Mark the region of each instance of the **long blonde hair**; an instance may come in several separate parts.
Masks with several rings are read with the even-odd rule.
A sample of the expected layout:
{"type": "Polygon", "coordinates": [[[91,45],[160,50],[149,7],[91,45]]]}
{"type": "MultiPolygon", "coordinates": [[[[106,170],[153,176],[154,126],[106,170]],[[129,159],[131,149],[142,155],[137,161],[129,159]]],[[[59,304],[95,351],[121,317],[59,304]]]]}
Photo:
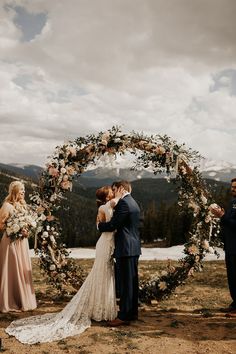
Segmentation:
{"type": "Polygon", "coordinates": [[[20,203],[22,206],[26,206],[26,204],[25,200],[19,200],[18,197],[19,192],[22,187],[24,187],[24,184],[20,181],[14,181],[10,183],[7,197],[5,198],[5,202],[7,202],[13,205],[14,206],[18,203],[20,203]]]}

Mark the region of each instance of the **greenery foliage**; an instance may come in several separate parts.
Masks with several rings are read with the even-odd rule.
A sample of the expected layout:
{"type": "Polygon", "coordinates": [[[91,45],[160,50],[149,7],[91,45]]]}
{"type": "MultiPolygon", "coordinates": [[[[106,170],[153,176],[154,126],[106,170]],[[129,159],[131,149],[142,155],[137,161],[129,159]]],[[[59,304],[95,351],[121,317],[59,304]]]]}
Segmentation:
{"type": "MultiPolygon", "coordinates": [[[[146,136],[135,133],[129,135],[122,134],[118,127],[113,127],[110,131],[78,138],[74,141],[56,148],[55,152],[42,175],[39,191],[32,194],[32,201],[36,204],[40,222],[38,226],[36,250],[40,257],[42,268],[47,272],[50,282],[58,288],[62,289],[62,284],[68,282],[75,286],[81,283],[83,279],[83,274],[82,270],[78,272],[67,251],[64,244],[60,243],[61,229],[57,216],[59,205],[65,198],[66,192],[72,188],[72,181],[75,176],[80,176],[90,164],[96,164],[97,159],[113,157],[117,154],[123,154],[128,150],[136,156],[134,168],[142,167],[151,169],[154,174],[166,172],[168,178],[173,178],[178,184],[178,205],[184,210],[191,212],[191,228],[186,237],[187,241],[184,250],[186,256],[179,261],[179,267],[170,267],[164,275],[158,276],[146,283],[140,284],[140,298],[144,301],[149,301],[166,297],[194,271],[202,268],[202,261],[206,253],[215,251],[212,247],[218,243],[219,224],[217,220],[212,217],[211,210],[212,197],[198,170],[194,165],[200,157],[197,152],[186,148],[184,144],[180,145],[167,136],[146,136]]],[[[149,212],[149,226],[153,232],[155,221],[155,210],[153,205],[149,212]]],[[[174,222],[170,215],[174,215],[173,211],[169,215],[165,212],[165,217],[161,220],[164,231],[166,224],[174,222]]],[[[184,226],[176,221],[175,227],[179,230],[179,234],[183,233],[184,226]]],[[[175,206],[175,214],[177,214],[177,206],[175,206]]]]}

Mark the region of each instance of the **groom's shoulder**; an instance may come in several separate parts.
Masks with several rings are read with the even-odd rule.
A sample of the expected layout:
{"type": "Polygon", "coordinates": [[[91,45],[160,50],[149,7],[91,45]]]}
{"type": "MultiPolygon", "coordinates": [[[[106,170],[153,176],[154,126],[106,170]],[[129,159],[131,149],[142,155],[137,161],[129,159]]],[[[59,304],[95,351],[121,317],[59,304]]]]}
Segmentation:
{"type": "Polygon", "coordinates": [[[128,194],[122,199],[125,203],[130,204],[136,204],[137,203],[134,198],[133,198],[131,194],[128,194]]]}

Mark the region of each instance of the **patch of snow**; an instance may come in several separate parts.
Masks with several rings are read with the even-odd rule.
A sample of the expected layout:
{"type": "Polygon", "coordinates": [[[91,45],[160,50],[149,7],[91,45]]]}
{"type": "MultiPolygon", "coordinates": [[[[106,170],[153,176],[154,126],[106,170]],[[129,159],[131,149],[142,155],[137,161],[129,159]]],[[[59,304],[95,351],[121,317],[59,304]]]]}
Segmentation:
{"type": "MultiPolygon", "coordinates": [[[[167,248],[142,248],[142,255],[140,256],[140,260],[177,260],[185,256],[183,252],[184,247],[182,244],[178,246],[174,246],[167,248]]],[[[71,251],[70,257],[76,259],[95,259],[95,249],[81,248],[72,248],[67,250],[71,251]]],[[[219,260],[224,260],[224,251],[218,247],[217,250],[220,255],[218,259],[214,254],[208,254],[205,258],[206,261],[219,260]]],[[[36,257],[32,248],[30,252],[30,257],[36,257]]]]}

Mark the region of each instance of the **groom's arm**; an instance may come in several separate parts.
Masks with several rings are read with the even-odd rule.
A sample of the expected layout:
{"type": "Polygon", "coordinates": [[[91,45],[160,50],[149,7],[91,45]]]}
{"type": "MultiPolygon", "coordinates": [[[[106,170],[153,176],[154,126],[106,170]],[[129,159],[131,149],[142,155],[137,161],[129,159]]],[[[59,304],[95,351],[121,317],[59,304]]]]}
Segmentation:
{"type": "Polygon", "coordinates": [[[224,226],[228,226],[234,229],[236,229],[236,210],[232,208],[230,213],[225,213],[221,218],[221,225],[224,226]]]}
{"type": "Polygon", "coordinates": [[[124,200],[120,200],[116,207],[115,213],[109,222],[100,222],[98,225],[98,227],[99,231],[104,232],[110,232],[114,231],[118,228],[123,226],[126,220],[129,213],[129,209],[127,204],[124,200]]]}

